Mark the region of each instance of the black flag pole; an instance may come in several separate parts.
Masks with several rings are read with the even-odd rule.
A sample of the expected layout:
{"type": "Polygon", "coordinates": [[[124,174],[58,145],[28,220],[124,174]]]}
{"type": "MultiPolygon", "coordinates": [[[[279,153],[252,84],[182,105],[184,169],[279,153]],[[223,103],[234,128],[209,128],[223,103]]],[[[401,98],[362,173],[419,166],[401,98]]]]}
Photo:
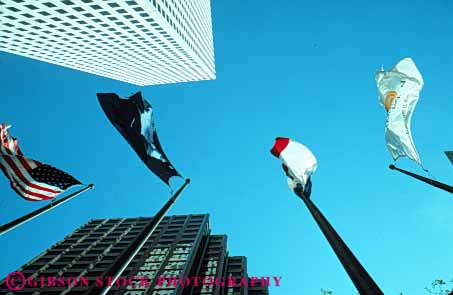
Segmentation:
{"type": "Polygon", "coordinates": [[[383,293],[365,269],[351,251],[335,230],[324,216],[311,200],[311,199],[305,196],[302,190],[296,188],[294,191],[304,202],[318,225],[336,254],[353,283],[361,295],[383,295],[383,293]]]}
{"type": "Polygon", "coordinates": [[[0,227],[0,236],[33,219],[49,211],[54,209],[60,205],[68,201],[86,191],[93,188],[94,186],[93,184],[89,184],[81,189],[58,200],[54,201],[23,216],[5,224],[0,227]]]}
{"type": "Polygon", "coordinates": [[[158,212],[152,218],[145,228],[112,265],[107,272],[103,276],[113,278],[112,283],[105,286],[94,286],[84,294],[87,295],[106,295],[116,281],[143,247],[160,223],[183,190],[190,183],[190,179],[186,179],[184,184],[175,192],[158,212]]]}
{"type": "Polygon", "coordinates": [[[453,193],[453,187],[435,180],[416,174],[399,168],[394,165],[389,165],[390,170],[395,170],[412,177],[417,179],[430,185],[451,193],[453,193]]]}

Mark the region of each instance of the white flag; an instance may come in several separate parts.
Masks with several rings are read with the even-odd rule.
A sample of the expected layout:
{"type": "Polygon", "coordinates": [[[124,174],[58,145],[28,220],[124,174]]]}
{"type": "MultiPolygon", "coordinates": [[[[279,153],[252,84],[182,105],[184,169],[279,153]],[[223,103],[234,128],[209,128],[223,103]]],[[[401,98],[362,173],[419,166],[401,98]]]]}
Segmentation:
{"type": "Polygon", "coordinates": [[[298,182],[305,188],[309,178],[316,170],[317,166],[317,160],[311,151],[303,145],[288,138],[277,138],[271,152],[275,156],[282,160],[284,168],[288,176],[288,185],[293,189],[298,182]]]}
{"type": "Polygon", "coordinates": [[[399,158],[405,156],[413,160],[421,166],[421,162],[419,156],[414,144],[411,132],[411,119],[416,105],[419,98],[419,94],[423,86],[423,79],[415,64],[411,58],[405,58],[389,71],[382,70],[376,73],[375,77],[378,89],[380,104],[387,110],[387,118],[385,134],[386,144],[394,160],[399,158]]]}

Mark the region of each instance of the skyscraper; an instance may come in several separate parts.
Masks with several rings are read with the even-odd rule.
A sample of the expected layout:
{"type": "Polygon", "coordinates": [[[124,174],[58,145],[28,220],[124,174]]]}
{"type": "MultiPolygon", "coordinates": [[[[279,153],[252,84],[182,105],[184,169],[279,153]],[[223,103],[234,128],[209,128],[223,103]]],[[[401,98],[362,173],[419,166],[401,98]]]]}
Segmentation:
{"type": "MultiPolygon", "coordinates": [[[[161,295],[268,295],[267,286],[261,288],[241,286],[240,281],[248,278],[245,257],[228,256],[227,237],[223,235],[210,235],[209,215],[185,215],[165,217],[143,248],[120,276],[124,278],[130,278],[130,281],[120,280],[114,283],[108,294],[140,295],[144,294],[161,295]],[[193,282],[188,286],[171,280],[162,281],[161,278],[173,278],[199,278],[198,285],[193,282]],[[202,282],[204,278],[223,278],[229,277],[236,283],[230,285],[225,280],[223,285],[208,281],[202,282]]],[[[121,255],[127,252],[133,242],[143,231],[150,218],[117,218],[92,220],[83,225],[65,238],[17,270],[28,280],[20,290],[12,291],[8,287],[6,279],[0,281],[0,294],[60,294],[84,294],[89,291],[99,294],[96,288],[99,284],[102,288],[109,283],[106,274],[118,267],[125,258],[121,255]],[[58,282],[58,277],[65,278],[63,282],[58,282]],[[49,279],[57,278],[49,284],[49,279]]]]}
{"type": "Polygon", "coordinates": [[[215,79],[215,69],[210,0],[133,0],[127,1],[105,0],[101,1],[87,0],[36,1],[32,0],[9,0],[0,2],[0,24],[0,50],[87,72],[138,85],[147,85],[215,79]]]}

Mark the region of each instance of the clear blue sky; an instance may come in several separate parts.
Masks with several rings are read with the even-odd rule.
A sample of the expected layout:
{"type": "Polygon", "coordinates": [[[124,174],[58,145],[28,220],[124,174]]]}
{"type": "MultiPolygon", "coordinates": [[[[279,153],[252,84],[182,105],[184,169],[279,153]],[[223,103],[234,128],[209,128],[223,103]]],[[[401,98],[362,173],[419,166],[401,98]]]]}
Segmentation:
{"type": "MultiPolygon", "coordinates": [[[[382,64],[388,69],[403,57],[411,56],[426,80],[413,119],[413,136],[423,162],[439,180],[452,184],[453,168],[442,151],[453,148],[452,124],[453,92],[453,2],[447,0],[431,1],[267,1],[212,1],[217,77],[215,81],[156,86],[140,87],[6,53],[0,53],[1,98],[0,119],[13,125],[11,132],[19,138],[22,149],[26,155],[68,171],[86,183],[96,183],[96,189],[0,238],[0,278],[14,270],[91,218],[151,216],[169,196],[168,188],[148,170],[103,114],[96,97],[96,92],[114,92],[127,97],[140,89],[154,107],[156,124],[165,151],[177,169],[192,182],[173,208],[170,214],[210,213],[213,233],[228,234],[228,245],[231,255],[247,255],[249,275],[282,275],[281,287],[271,289],[271,295],[302,294],[319,294],[320,288],[335,290],[337,294],[355,294],[355,289],[327,242],[303,204],[288,188],[279,161],[268,153],[276,136],[287,136],[306,144],[316,154],[319,164],[313,182],[312,198],[338,231],[386,294],[424,294],[423,288],[436,278],[452,278],[453,212],[453,196],[388,169],[391,159],[384,143],[385,112],[378,104],[374,73],[382,64]]],[[[20,216],[41,205],[24,201],[11,190],[4,176],[0,180],[1,224],[20,216]]],[[[403,159],[397,165],[419,173],[424,172],[411,162],[403,159]]]]}

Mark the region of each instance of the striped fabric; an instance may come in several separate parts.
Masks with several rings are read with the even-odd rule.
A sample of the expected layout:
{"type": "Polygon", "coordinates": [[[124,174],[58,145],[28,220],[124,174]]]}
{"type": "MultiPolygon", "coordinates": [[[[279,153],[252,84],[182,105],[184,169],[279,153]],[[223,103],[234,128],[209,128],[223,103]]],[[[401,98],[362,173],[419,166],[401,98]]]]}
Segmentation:
{"type": "Polygon", "coordinates": [[[11,126],[7,126],[4,122],[0,126],[0,140],[1,138],[0,154],[5,154],[22,155],[22,153],[19,148],[18,146],[18,142],[16,138],[13,138],[9,135],[8,130],[11,126]]]}
{"type": "Polygon", "coordinates": [[[18,194],[25,199],[31,201],[37,201],[53,199],[59,194],[71,186],[81,184],[78,180],[68,174],[49,165],[43,164],[37,161],[24,157],[18,146],[17,140],[9,135],[8,130],[9,126],[5,124],[0,124],[0,167],[3,172],[10,182],[11,188],[18,194]]]}

